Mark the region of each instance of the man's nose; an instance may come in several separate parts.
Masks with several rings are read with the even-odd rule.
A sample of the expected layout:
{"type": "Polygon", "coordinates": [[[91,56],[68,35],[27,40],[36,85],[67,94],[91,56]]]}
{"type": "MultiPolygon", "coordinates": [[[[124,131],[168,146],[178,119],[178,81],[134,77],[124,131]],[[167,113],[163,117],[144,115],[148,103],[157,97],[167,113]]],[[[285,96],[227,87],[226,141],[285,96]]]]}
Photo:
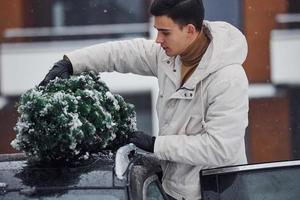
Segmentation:
{"type": "Polygon", "coordinates": [[[162,42],[163,44],[163,38],[160,33],[157,33],[156,42],[157,43],[161,44],[162,42]]]}

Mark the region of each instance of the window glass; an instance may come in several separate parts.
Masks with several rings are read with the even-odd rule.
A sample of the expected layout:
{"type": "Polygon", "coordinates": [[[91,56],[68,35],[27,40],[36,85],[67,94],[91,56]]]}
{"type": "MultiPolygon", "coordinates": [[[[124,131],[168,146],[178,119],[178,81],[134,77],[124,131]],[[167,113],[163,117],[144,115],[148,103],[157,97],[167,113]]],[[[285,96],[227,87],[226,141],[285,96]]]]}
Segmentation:
{"type": "Polygon", "coordinates": [[[76,25],[99,24],[104,24],[127,23],[139,23],[148,21],[147,8],[147,1],[135,0],[131,0],[124,3],[124,0],[92,0],[88,1],[76,0],[63,0],[61,4],[65,12],[64,21],[65,25],[76,25]]]}
{"type": "Polygon", "coordinates": [[[124,3],[124,0],[89,0],[85,1],[79,0],[42,0],[36,0],[29,3],[25,12],[26,17],[32,21],[25,24],[29,27],[32,26],[36,27],[53,26],[73,26],[84,25],[107,24],[130,23],[140,23],[149,21],[149,15],[147,11],[150,1],[138,0],[131,0],[124,3]],[[40,17],[42,14],[43,18],[40,17]]]}
{"type": "Polygon", "coordinates": [[[156,180],[149,184],[148,188],[147,189],[146,196],[146,200],[164,200],[164,198],[159,186],[159,182],[156,180]]]}
{"type": "Polygon", "coordinates": [[[224,1],[216,0],[204,0],[203,2],[205,6],[205,19],[213,21],[217,21],[217,20],[221,21],[225,21],[230,23],[236,26],[241,29],[242,27],[242,19],[243,21],[242,12],[242,1],[238,0],[228,0],[224,1]]]}

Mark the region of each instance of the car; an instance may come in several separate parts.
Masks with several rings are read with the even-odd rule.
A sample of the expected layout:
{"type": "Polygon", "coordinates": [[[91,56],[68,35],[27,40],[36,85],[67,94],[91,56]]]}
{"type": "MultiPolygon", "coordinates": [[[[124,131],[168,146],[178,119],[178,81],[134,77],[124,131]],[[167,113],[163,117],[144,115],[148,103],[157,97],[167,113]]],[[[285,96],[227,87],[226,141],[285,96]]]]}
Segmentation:
{"type": "Polygon", "coordinates": [[[203,200],[300,200],[300,160],[292,160],[290,161],[282,161],[263,163],[243,165],[202,170],[200,174],[202,190],[202,196],[203,200]]]}
{"type": "Polygon", "coordinates": [[[117,178],[115,171],[115,158],[114,154],[98,154],[89,159],[79,162],[66,165],[58,165],[57,163],[45,164],[30,163],[24,153],[19,154],[4,154],[0,155],[0,200],[16,200],[20,199],[25,200],[37,199],[42,200],[62,199],[83,200],[81,199],[90,200],[154,200],[166,200],[167,198],[162,188],[160,180],[161,169],[156,161],[146,154],[133,154],[124,174],[124,179],[117,178]]]}
{"type": "MultiPolygon", "coordinates": [[[[102,153],[95,155],[88,159],[66,165],[62,165],[58,163],[44,164],[34,163],[32,164],[24,154],[0,154],[0,200],[33,200],[37,199],[42,200],[65,199],[79,200],[83,199],[92,200],[166,200],[168,199],[161,185],[160,179],[161,175],[161,169],[158,161],[151,154],[136,152],[128,156],[125,152],[124,158],[128,157],[128,163],[119,156],[120,154],[102,153]],[[119,168],[116,166],[121,164],[125,164],[119,168]]],[[[202,200],[298,200],[300,196],[300,160],[293,160],[291,161],[286,161],[241,165],[200,170],[202,200]]]]}

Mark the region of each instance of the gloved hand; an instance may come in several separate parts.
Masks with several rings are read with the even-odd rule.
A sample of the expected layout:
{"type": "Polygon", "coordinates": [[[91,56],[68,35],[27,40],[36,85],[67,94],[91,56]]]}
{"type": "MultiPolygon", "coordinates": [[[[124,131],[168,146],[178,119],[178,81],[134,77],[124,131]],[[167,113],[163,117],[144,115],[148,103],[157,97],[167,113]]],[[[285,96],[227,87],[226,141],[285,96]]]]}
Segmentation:
{"type": "Polygon", "coordinates": [[[157,138],[148,135],[141,131],[135,131],[129,138],[129,143],[133,143],[134,144],[138,147],[146,151],[153,153],[154,151],[154,147],[155,139],[157,138]]]}
{"type": "Polygon", "coordinates": [[[40,86],[46,86],[49,82],[57,77],[65,79],[69,78],[73,73],[73,70],[71,62],[66,58],[63,59],[55,63],[51,70],[49,71],[43,80],[39,85],[40,86]]]}

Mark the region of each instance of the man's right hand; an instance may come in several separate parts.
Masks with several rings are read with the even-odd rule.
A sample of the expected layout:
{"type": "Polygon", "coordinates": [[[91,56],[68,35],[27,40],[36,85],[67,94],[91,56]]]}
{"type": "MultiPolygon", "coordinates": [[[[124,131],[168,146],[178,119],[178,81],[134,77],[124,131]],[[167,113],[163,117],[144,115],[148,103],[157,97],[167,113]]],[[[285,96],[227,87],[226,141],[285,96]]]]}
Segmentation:
{"type": "Polygon", "coordinates": [[[66,58],[63,59],[55,63],[54,65],[47,74],[43,80],[39,85],[40,86],[46,86],[49,82],[57,77],[65,79],[69,78],[73,73],[73,70],[71,62],[66,58]]]}

